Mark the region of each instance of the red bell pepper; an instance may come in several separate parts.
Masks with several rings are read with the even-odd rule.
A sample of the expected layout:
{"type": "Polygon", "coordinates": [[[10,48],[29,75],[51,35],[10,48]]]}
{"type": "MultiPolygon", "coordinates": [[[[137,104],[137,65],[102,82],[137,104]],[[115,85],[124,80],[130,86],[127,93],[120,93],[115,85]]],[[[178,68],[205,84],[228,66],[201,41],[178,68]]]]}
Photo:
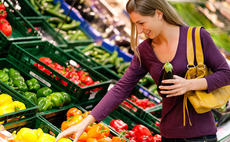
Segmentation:
{"type": "Polygon", "coordinates": [[[80,80],[81,82],[86,84],[87,85],[91,85],[93,83],[93,79],[89,76],[82,75],[80,78],[80,80]]]}
{"type": "Polygon", "coordinates": [[[0,18],[6,18],[7,16],[7,12],[4,10],[0,9],[0,18]]]}
{"type": "Polygon", "coordinates": [[[38,59],[47,65],[51,65],[52,64],[52,60],[48,57],[41,57],[38,59]]]}
{"type": "Polygon", "coordinates": [[[0,10],[5,10],[5,7],[3,3],[1,1],[0,3],[0,10]]]}
{"type": "Polygon", "coordinates": [[[78,72],[78,76],[81,77],[82,75],[86,76],[90,75],[88,73],[82,70],[79,70],[78,72]]]}
{"type": "Polygon", "coordinates": [[[151,132],[150,131],[146,126],[139,124],[138,124],[134,126],[132,130],[133,131],[135,132],[135,136],[138,140],[141,136],[145,136],[143,135],[148,136],[152,136],[151,132]]]}
{"type": "Polygon", "coordinates": [[[161,142],[161,135],[159,134],[155,134],[153,137],[154,142],[161,142]]]}
{"type": "Polygon", "coordinates": [[[76,72],[76,69],[71,65],[70,65],[66,67],[65,71],[70,72],[76,72]]]}
{"type": "Polygon", "coordinates": [[[126,123],[119,119],[115,119],[111,121],[110,122],[110,126],[114,128],[117,132],[120,132],[124,131],[128,129],[128,125],[126,123]]]}
{"type": "MultiPolygon", "coordinates": [[[[55,68],[55,70],[63,70],[65,68],[62,68],[64,67],[59,64],[55,62],[54,64],[53,62],[53,64],[55,68]]],[[[66,70],[64,70],[64,71],[65,71],[66,70]]]]}
{"type": "Polygon", "coordinates": [[[135,137],[132,137],[128,139],[130,140],[128,141],[133,142],[138,142],[135,137]]]}
{"type": "Polygon", "coordinates": [[[153,136],[142,135],[142,137],[141,135],[138,139],[137,138],[138,142],[156,142],[153,140],[153,136]]]}
{"type": "Polygon", "coordinates": [[[73,76],[70,78],[68,79],[78,85],[82,82],[78,79],[78,76],[73,76]]]}

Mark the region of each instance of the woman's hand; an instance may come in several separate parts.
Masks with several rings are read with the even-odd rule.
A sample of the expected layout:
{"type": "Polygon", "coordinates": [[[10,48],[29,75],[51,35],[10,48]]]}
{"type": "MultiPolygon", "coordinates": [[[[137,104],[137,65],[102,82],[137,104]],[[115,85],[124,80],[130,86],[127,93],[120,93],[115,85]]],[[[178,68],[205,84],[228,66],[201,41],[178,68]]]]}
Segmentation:
{"type": "Polygon", "coordinates": [[[77,142],[79,137],[83,134],[84,131],[87,127],[88,126],[97,120],[91,115],[89,115],[85,118],[79,123],[67,129],[62,132],[56,137],[55,142],[56,142],[60,139],[64,137],[67,138],[72,136],[73,134],[75,137],[73,142],[77,142]]]}
{"type": "Polygon", "coordinates": [[[174,74],[173,79],[162,80],[162,84],[169,83],[173,84],[175,85],[167,86],[166,85],[164,86],[162,85],[158,87],[161,89],[160,93],[163,94],[168,94],[167,97],[170,97],[182,95],[188,91],[190,90],[189,87],[189,80],[186,79],[176,75],[175,76],[174,74]]]}

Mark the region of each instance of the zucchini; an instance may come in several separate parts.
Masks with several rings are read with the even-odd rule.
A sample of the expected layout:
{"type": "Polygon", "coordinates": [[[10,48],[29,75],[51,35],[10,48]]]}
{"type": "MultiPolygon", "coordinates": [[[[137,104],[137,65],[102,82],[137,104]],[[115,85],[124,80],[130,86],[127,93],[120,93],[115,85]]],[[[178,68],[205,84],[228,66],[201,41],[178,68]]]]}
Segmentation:
{"type": "MultiPolygon", "coordinates": [[[[171,83],[166,83],[162,84],[162,80],[171,79],[173,79],[173,68],[172,64],[170,64],[167,60],[165,64],[164,64],[162,72],[160,78],[158,82],[157,88],[158,92],[160,90],[159,87],[161,85],[166,85],[169,86],[174,84],[171,83]]],[[[164,97],[165,97],[169,94],[161,94],[163,98],[164,97]]]]}

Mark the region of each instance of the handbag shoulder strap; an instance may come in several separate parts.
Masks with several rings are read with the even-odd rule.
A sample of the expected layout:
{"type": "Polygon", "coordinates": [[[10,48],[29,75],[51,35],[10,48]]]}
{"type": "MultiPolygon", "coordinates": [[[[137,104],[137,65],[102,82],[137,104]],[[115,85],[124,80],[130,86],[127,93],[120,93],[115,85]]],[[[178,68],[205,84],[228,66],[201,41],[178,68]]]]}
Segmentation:
{"type": "MultiPolygon", "coordinates": [[[[196,27],[195,32],[195,39],[196,59],[198,65],[197,66],[201,68],[202,67],[204,67],[204,60],[202,47],[201,42],[200,35],[200,31],[201,27],[196,27]]],[[[193,46],[192,31],[193,27],[189,27],[187,34],[187,54],[188,68],[191,67],[195,67],[194,62],[194,51],[193,46]]]]}

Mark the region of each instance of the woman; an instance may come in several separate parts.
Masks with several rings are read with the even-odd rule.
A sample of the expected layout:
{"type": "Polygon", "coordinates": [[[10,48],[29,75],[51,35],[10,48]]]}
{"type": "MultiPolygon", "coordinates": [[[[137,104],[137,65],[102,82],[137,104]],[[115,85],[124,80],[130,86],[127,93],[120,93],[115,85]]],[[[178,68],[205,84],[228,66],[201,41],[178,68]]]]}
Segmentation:
{"type": "Polygon", "coordinates": [[[155,82],[158,82],[164,62],[168,61],[173,65],[174,73],[174,78],[169,80],[163,80],[162,83],[172,83],[175,85],[169,86],[160,86],[161,90],[167,89],[171,91],[159,91],[160,94],[170,94],[165,98],[163,98],[162,117],[160,128],[163,142],[171,142],[194,141],[192,140],[200,141],[213,142],[217,141],[216,136],[217,130],[212,113],[208,112],[203,114],[197,114],[190,103],[188,105],[192,125],[189,125],[187,120],[185,127],[183,124],[183,114],[182,110],[183,102],[183,94],[191,90],[206,90],[209,92],[225,85],[230,84],[230,73],[228,64],[215,45],[211,38],[209,33],[205,29],[201,28],[201,40],[203,48],[205,63],[214,73],[206,78],[194,79],[188,80],[184,79],[187,69],[187,64],[186,47],[188,26],[186,26],[173,9],[165,0],[129,0],[127,3],[126,8],[131,20],[131,26],[132,30],[131,35],[131,45],[135,54],[128,69],[121,79],[117,83],[105,96],[92,111],[89,116],[80,123],[66,130],[59,135],[56,140],[60,138],[71,134],[75,134],[75,142],[84,131],[84,129],[94,121],[100,122],[116,107],[124,100],[126,99],[139,80],[149,72],[153,78],[155,82]],[[144,33],[148,38],[137,47],[137,35],[142,33],[144,33]]]}

